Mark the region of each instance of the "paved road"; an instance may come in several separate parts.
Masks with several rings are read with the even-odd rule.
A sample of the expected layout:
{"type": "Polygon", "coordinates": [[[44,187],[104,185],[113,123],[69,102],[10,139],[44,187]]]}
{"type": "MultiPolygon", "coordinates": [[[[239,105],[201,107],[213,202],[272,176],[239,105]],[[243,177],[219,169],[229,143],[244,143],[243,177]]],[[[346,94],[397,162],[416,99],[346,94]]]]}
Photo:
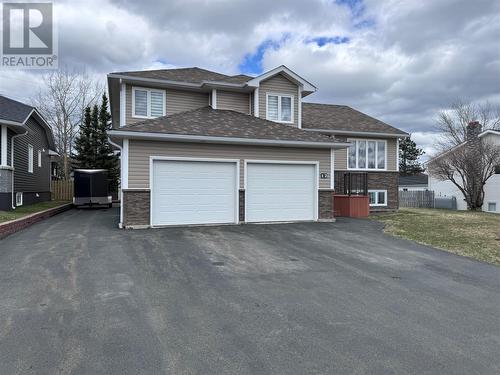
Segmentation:
{"type": "Polygon", "coordinates": [[[117,230],[118,210],[73,210],[31,227],[0,242],[0,374],[402,374],[500,374],[500,268],[480,263],[383,235],[378,224],[370,221],[340,220],[336,223],[309,223],[286,225],[257,225],[129,231],[117,230]]]}

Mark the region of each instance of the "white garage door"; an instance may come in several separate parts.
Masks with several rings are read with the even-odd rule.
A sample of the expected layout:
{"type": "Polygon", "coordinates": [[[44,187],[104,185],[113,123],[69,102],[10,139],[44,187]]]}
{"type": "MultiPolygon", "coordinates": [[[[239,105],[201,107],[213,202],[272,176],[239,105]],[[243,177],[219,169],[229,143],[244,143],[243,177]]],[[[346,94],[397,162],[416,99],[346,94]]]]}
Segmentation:
{"type": "Polygon", "coordinates": [[[290,221],[313,220],[317,219],[317,203],[316,165],[308,164],[281,164],[259,163],[247,163],[246,211],[246,222],[290,221]]]}
{"type": "Polygon", "coordinates": [[[152,225],[214,224],[219,223],[237,223],[237,212],[236,208],[237,196],[237,164],[232,162],[193,161],[172,160],[153,160],[152,201],[152,225]]]}

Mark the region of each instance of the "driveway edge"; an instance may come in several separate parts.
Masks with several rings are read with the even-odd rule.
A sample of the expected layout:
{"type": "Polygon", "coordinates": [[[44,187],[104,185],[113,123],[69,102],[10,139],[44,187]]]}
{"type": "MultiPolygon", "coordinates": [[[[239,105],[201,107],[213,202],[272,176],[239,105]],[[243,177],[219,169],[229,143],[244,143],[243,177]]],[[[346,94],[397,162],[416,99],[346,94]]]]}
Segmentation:
{"type": "Polygon", "coordinates": [[[42,211],[28,215],[24,217],[3,223],[0,224],[0,240],[12,234],[22,230],[38,222],[68,210],[72,208],[72,203],[68,203],[55,207],[42,211]]]}

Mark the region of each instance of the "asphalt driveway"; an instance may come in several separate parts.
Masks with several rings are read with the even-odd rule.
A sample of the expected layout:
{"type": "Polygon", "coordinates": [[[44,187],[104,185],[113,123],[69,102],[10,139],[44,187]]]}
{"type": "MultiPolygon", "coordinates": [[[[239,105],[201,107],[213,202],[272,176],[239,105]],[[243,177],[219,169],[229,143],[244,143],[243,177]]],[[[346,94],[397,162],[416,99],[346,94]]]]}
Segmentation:
{"type": "Polygon", "coordinates": [[[0,242],[0,374],[399,374],[500,374],[500,268],[470,260],[384,235],[378,223],[360,220],[340,220],[336,223],[310,223],[283,225],[253,225],[125,231],[117,229],[118,210],[72,210],[31,227],[0,242]]]}

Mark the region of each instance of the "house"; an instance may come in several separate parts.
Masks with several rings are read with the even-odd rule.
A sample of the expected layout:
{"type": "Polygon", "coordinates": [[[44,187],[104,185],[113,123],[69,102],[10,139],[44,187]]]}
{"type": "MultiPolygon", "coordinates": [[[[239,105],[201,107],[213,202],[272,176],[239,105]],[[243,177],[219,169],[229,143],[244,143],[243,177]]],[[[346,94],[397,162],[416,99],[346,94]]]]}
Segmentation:
{"type": "Polygon", "coordinates": [[[398,209],[398,139],[409,134],[346,106],[306,103],[302,100],[316,91],[316,86],[283,65],[255,77],[244,75],[230,76],[198,68],[171,69],[112,73],[107,75],[113,128],[109,133],[111,141],[121,149],[121,201],[120,226],[137,227],[192,224],[329,220],[333,218],[334,192],[341,194],[363,191],[367,189],[346,189],[346,176],[361,176],[366,183],[373,209],[398,209]]]}
{"type": "Polygon", "coordinates": [[[428,181],[429,175],[421,173],[420,174],[404,176],[402,175],[399,176],[399,191],[424,191],[428,190],[428,181]]]}
{"type": "Polygon", "coordinates": [[[37,110],[33,107],[1,95],[0,97],[0,210],[10,210],[22,205],[26,205],[51,199],[50,187],[51,179],[51,155],[56,154],[54,140],[50,127],[37,110]]]}
{"type": "MultiPolygon", "coordinates": [[[[433,190],[435,194],[435,197],[455,197],[456,199],[458,210],[467,210],[467,204],[461,191],[449,180],[443,180],[432,174],[432,168],[429,168],[429,190],[433,190]]],[[[500,213],[500,164],[496,169],[496,173],[488,179],[484,187],[484,203],[482,207],[483,211],[494,213],[500,213]]],[[[500,131],[490,130],[481,131],[479,127],[475,127],[477,130],[477,137],[500,147],[500,131]]],[[[433,161],[447,154],[443,153],[427,161],[426,165],[431,165],[433,161]]],[[[469,139],[456,147],[464,147],[470,140],[470,134],[469,139]]],[[[468,126],[468,130],[470,130],[472,124],[477,124],[473,122],[468,126]]]]}

